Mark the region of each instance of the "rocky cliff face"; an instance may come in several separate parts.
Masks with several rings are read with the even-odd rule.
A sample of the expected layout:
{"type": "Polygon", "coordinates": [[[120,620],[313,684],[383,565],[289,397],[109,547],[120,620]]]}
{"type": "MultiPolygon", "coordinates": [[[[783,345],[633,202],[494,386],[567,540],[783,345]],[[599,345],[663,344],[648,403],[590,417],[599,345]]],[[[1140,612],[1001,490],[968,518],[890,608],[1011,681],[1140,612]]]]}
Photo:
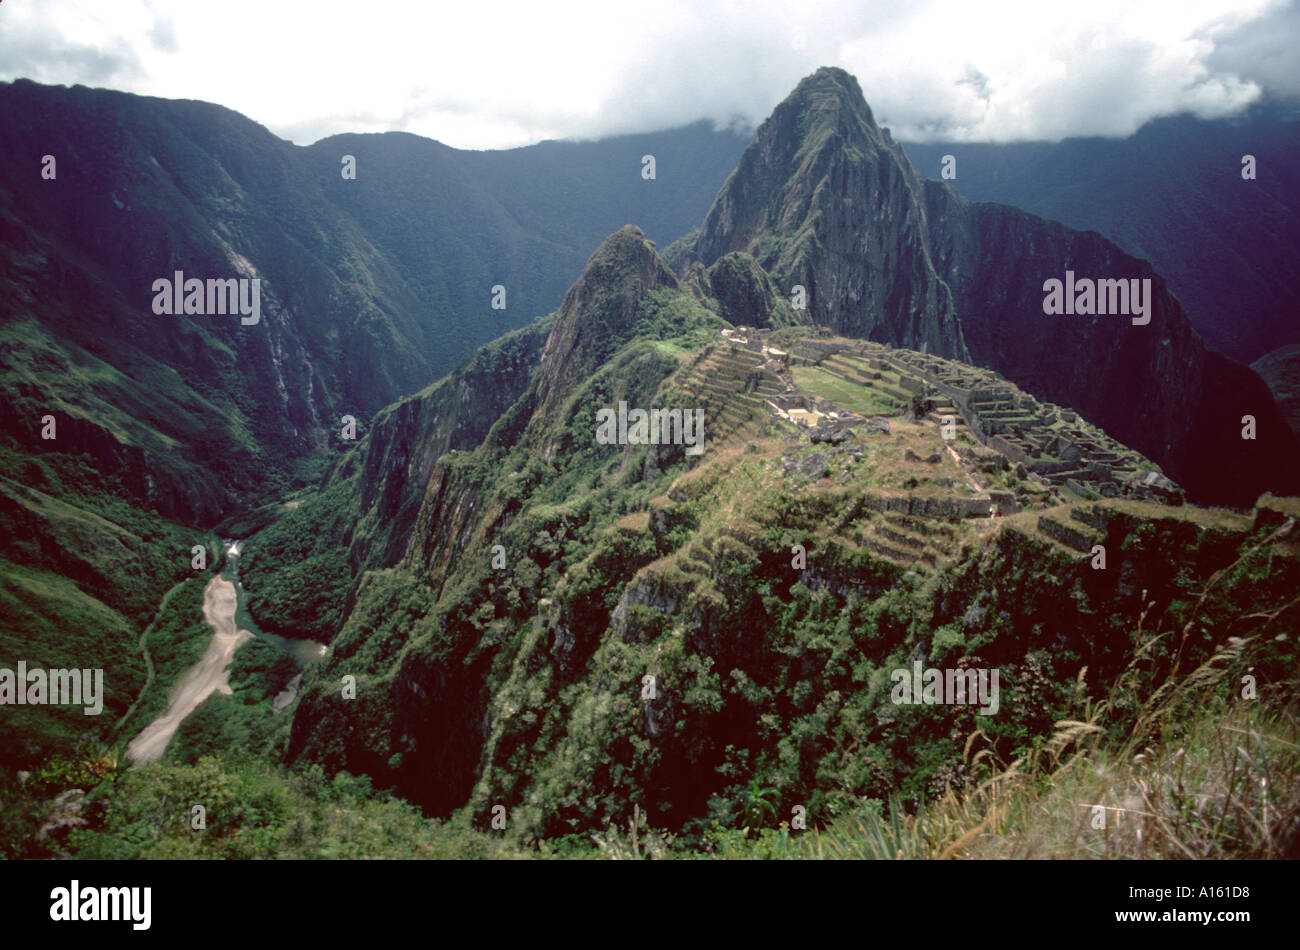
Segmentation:
{"type": "Polygon", "coordinates": [[[1291,102],[1264,96],[1244,112],[1215,120],[1184,114],[1151,120],[1126,138],[1085,137],[1043,142],[905,144],[914,166],[927,178],[939,178],[944,155],[954,155],[961,170],[952,184],[969,200],[1010,205],[1079,230],[1096,230],[1128,252],[1152,263],[1209,347],[1245,365],[1280,345],[1300,341],[1295,302],[1300,296],[1300,166],[1292,160],[1300,151],[1300,116],[1291,102]],[[1257,179],[1242,180],[1241,159],[1247,153],[1257,158],[1257,179]]]}
{"type": "Polygon", "coordinates": [[[731,252],[718,259],[706,270],[698,261],[691,264],[682,283],[704,304],[714,310],[724,319],[737,326],[775,327],[809,322],[807,310],[795,311],[767,272],[747,253],[731,252]]]}
{"type": "Polygon", "coordinates": [[[377,416],[368,435],[358,492],[361,516],[351,544],[350,558],[354,571],[397,564],[410,541],[410,533],[439,459],[450,451],[471,450],[482,442],[498,419],[530,386],[553,321],[547,318],[483,347],[454,373],[427,389],[386,409],[377,416]]]}
{"type": "MultiPolygon", "coordinates": [[[[592,430],[574,418],[605,398],[603,378],[611,378],[625,397],[643,402],[677,362],[646,346],[613,357],[633,336],[648,294],[678,286],[640,230],[626,226],[601,244],[555,316],[486,347],[446,381],[380,415],[370,434],[358,488],[363,516],[351,542],[352,568],[363,572],[330,661],[305,679],[288,754],[369,773],[434,811],[445,813],[468,799],[481,758],[488,699],[484,686],[501,643],[493,633],[500,624],[483,611],[505,614],[508,607],[460,600],[447,614],[433,608],[453,583],[459,593],[485,585],[488,597],[532,598],[536,572],[552,558],[566,518],[537,532],[534,519],[517,526],[523,496],[536,489],[544,470],[553,478],[571,466],[580,451],[591,452],[592,430]],[[400,640],[421,638],[419,644],[370,667],[360,663],[357,654],[372,652],[376,628],[391,626],[400,615],[400,640]],[[331,688],[349,671],[370,677],[356,707],[343,708],[331,688]],[[508,547],[506,569],[488,568],[492,545],[508,547]],[[423,780],[429,773],[440,776],[435,786],[423,780]]],[[[580,618],[573,623],[589,653],[600,630],[580,618]]],[[[557,624],[561,641],[569,627],[557,624]]]]}
{"type": "Polygon", "coordinates": [[[566,294],[541,358],[541,365],[536,388],[536,433],[544,430],[566,400],[578,389],[578,384],[598,368],[632,336],[638,317],[638,308],[645,295],[660,287],[677,289],[677,281],[638,227],[627,225],[605,240],[592,256],[580,278],[566,294]]]}
{"type": "MultiPolygon", "coordinates": [[[[634,332],[643,300],[658,288],[677,289],[677,282],[639,229],[627,225],[602,243],[556,313],[531,384],[502,418],[491,440],[497,450],[523,445],[530,454],[563,467],[573,431],[570,422],[576,410],[574,398],[634,332]]],[[[509,513],[502,501],[482,495],[479,474],[456,457],[439,460],[427,482],[403,562],[437,589],[462,550],[485,539],[509,513]]]]}
{"type": "Polygon", "coordinates": [[[951,296],[929,260],[920,180],[898,145],[876,125],[855,79],[842,70],[825,68],[804,80],[760,128],[708,213],[690,259],[710,266],[730,252],[745,252],[757,260],[787,297],[798,284],[807,289],[807,319],[847,335],[919,349],[955,359],[968,357],[951,296]]]}

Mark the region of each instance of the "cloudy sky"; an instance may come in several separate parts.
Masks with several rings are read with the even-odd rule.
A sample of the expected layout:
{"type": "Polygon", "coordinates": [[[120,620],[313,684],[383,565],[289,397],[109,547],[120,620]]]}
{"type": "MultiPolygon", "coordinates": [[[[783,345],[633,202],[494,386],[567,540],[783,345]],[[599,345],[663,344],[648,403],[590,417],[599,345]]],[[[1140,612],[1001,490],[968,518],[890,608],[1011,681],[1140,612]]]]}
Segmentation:
{"type": "Polygon", "coordinates": [[[935,0],[928,2],[709,0],[551,0],[547,2],[339,0],[223,0],[219,3],[160,0],[3,0],[0,4],[0,80],[23,77],[46,83],[100,86],[156,96],[214,101],[248,115],[283,137],[304,145],[334,132],[406,130],[464,148],[499,148],[539,141],[655,130],[704,118],[750,125],[764,118],[801,77],[821,65],[841,65],[857,76],[878,120],[905,141],[1055,139],[1070,135],[1128,135],[1150,118],[1185,110],[1212,118],[1235,113],[1267,93],[1300,97],[1300,4],[1295,0],[1089,0],[1082,2],[935,0]]]}

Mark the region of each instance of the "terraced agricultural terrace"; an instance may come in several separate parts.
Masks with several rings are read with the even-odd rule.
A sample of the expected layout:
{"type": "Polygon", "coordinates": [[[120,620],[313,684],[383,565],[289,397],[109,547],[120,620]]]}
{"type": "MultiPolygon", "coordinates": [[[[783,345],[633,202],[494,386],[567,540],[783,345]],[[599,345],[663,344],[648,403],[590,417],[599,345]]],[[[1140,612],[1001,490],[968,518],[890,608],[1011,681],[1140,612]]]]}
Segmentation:
{"type": "Polygon", "coordinates": [[[793,494],[821,494],[841,513],[833,533],[899,569],[932,567],[991,529],[997,515],[1058,503],[1049,486],[1027,471],[1018,476],[1008,458],[972,439],[959,412],[947,431],[942,413],[956,411],[942,403],[917,415],[912,400],[924,389],[909,376],[862,352],[862,345],[830,338],[798,337],[785,349],[770,342],[768,331],[722,329],[719,340],[705,349],[682,372],[682,387],[704,406],[710,457],[729,468],[737,451],[761,467],[763,480],[779,477],[793,494]]]}
{"type": "MultiPolygon", "coordinates": [[[[774,331],[727,327],[682,370],[682,387],[704,405],[710,449],[699,467],[680,476],[669,493],[653,502],[650,524],[660,534],[676,521],[675,508],[692,497],[698,485],[725,480],[736,484],[735,498],[711,514],[719,534],[759,550],[768,514],[751,498],[781,495],[829,515],[811,543],[864,552],[885,572],[930,574],[1007,532],[1029,538],[1062,563],[1087,564],[1099,543],[1118,551],[1123,539],[1141,523],[1164,524],[1174,531],[1239,543],[1255,526],[1248,515],[1182,504],[1181,493],[1151,463],[1072,413],[1034,399],[992,373],[922,353],[833,337],[817,329],[774,331]]],[[[683,572],[704,584],[719,553],[697,543],[646,572],[680,580],[683,572]]],[[[1256,510],[1255,519],[1274,517],[1266,506],[1256,510]]]]}
{"type": "MultiPolygon", "coordinates": [[[[917,418],[944,426],[944,440],[967,468],[983,471],[986,478],[974,477],[979,491],[1010,490],[1018,499],[990,498],[1002,510],[1023,508],[1028,496],[1046,494],[1055,501],[1088,500],[1104,497],[1181,502],[1183,493],[1156,465],[1067,409],[1037,400],[995,373],[955,361],[875,343],[831,337],[825,331],[776,345],[769,330],[744,327],[721,332],[729,347],[727,354],[713,353],[707,370],[722,374],[711,391],[716,394],[736,380],[745,380],[745,407],[751,410],[762,395],[771,417],[811,433],[822,427],[859,427],[873,418],[917,418]],[[774,380],[784,384],[784,391],[775,392],[774,380]],[[1014,481],[1000,476],[1014,470],[1014,481]]],[[[729,412],[723,428],[736,416],[729,412]]]]}

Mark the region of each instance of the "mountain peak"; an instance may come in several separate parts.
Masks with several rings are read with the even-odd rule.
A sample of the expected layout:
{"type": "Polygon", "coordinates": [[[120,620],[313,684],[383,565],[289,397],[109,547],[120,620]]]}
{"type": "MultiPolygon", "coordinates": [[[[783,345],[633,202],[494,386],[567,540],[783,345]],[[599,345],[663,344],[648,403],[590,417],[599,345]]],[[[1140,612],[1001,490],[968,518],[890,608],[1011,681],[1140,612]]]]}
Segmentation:
{"type": "Polygon", "coordinates": [[[822,67],[802,80],[778,106],[768,120],[796,145],[794,156],[803,160],[828,147],[836,148],[847,147],[856,152],[868,152],[879,149],[893,150],[893,144],[888,135],[876,125],[872,112],[855,77],[839,67],[822,67]]]}
{"type": "Polygon", "coordinates": [[[784,106],[811,111],[823,116],[848,114],[859,119],[872,130],[877,130],[872,113],[856,77],[839,67],[821,67],[801,81],[777,109],[784,106]]]}
{"type": "Polygon", "coordinates": [[[690,258],[708,267],[730,252],[749,254],[768,273],[783,296],[802,286],[807,306],[795,319],[830,327],[837,333],[916,349],[963,360],[968,354],[948,288],[939,280],[928,254],[922,183],[900,148],[876,125],[857,80],[842,69],[824,66],[801,82],[762,125],[709,211],[690,258]]]}
{"type": "Polygon", "coordinates": [[[590,269],[593,265],[620,259],[630,262],[638,258],[658,257],[654,246],[646,237],[641,228],[633,224],[626,224],[610,235],[599,245],[589,261],[587,269],[590,269]]]}
{"type": "Polygon", "coordinates": [[[591,257],[582,274],[565,296],[542,356],[538,388],[539,402],[545,406],[550,396],[571,392],[575,384],[600,365],[631,337],[636,325],[640,303],[650,291],[662,286],[677,288],[677,281],[661,260],[654,246],[639,228],[629,223],[604,240],[591,257]]]}

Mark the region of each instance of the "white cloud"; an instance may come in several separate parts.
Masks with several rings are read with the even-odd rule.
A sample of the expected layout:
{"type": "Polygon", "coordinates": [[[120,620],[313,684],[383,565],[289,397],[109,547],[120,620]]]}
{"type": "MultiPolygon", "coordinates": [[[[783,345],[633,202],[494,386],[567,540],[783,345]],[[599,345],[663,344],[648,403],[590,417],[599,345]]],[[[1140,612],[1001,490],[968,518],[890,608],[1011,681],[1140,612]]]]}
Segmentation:
{"type": "Polygon", "coordinates": [[[48,0],[39,6],[0,4],[0,77],[108,86],[142,94],[209,100],[234,109],[303,144],[334,132],[404,129],[464,148],[506,147],[540,140],[642,131],[708,118],[762,120],[802,77],[820,65],[841,65],[857,76],[877,118],[906,140],[934,137],[982,140],[1128,134],[1152,117],[1188,109],[1206,117],[1233,113],[1260,96],[1261,83],[1287,93],[1300,85],[1293,49],[1300,27],[1292,5],[1271,0],[1184,0],[1177,4],[1116,0],[1060,5],[1024,0],[979,4],[950,0],[911,5],[840,0],[799,4],[726,0],[657,0],[653,4],[579,0],[541,4],[489,0],[411,5],[386,0],[313,0],[299,4],[230,0],[217,4],[119,0],[108,8],[83,0],[48,0]]]}
{"type": "Polygon", "coordinates": [[[1229,16],[1205,29],[1205,34],[1213,42],[1214,51],[1206,60],[1212,69],[1234,73],[1259,83],[1271,92],[1293,98],[1300,97],[1300,70],[1297,66],[1296,40],[1300,32],[1300,1],[1280,2],[1267,15],[1255,18],[1229,16]]]}

